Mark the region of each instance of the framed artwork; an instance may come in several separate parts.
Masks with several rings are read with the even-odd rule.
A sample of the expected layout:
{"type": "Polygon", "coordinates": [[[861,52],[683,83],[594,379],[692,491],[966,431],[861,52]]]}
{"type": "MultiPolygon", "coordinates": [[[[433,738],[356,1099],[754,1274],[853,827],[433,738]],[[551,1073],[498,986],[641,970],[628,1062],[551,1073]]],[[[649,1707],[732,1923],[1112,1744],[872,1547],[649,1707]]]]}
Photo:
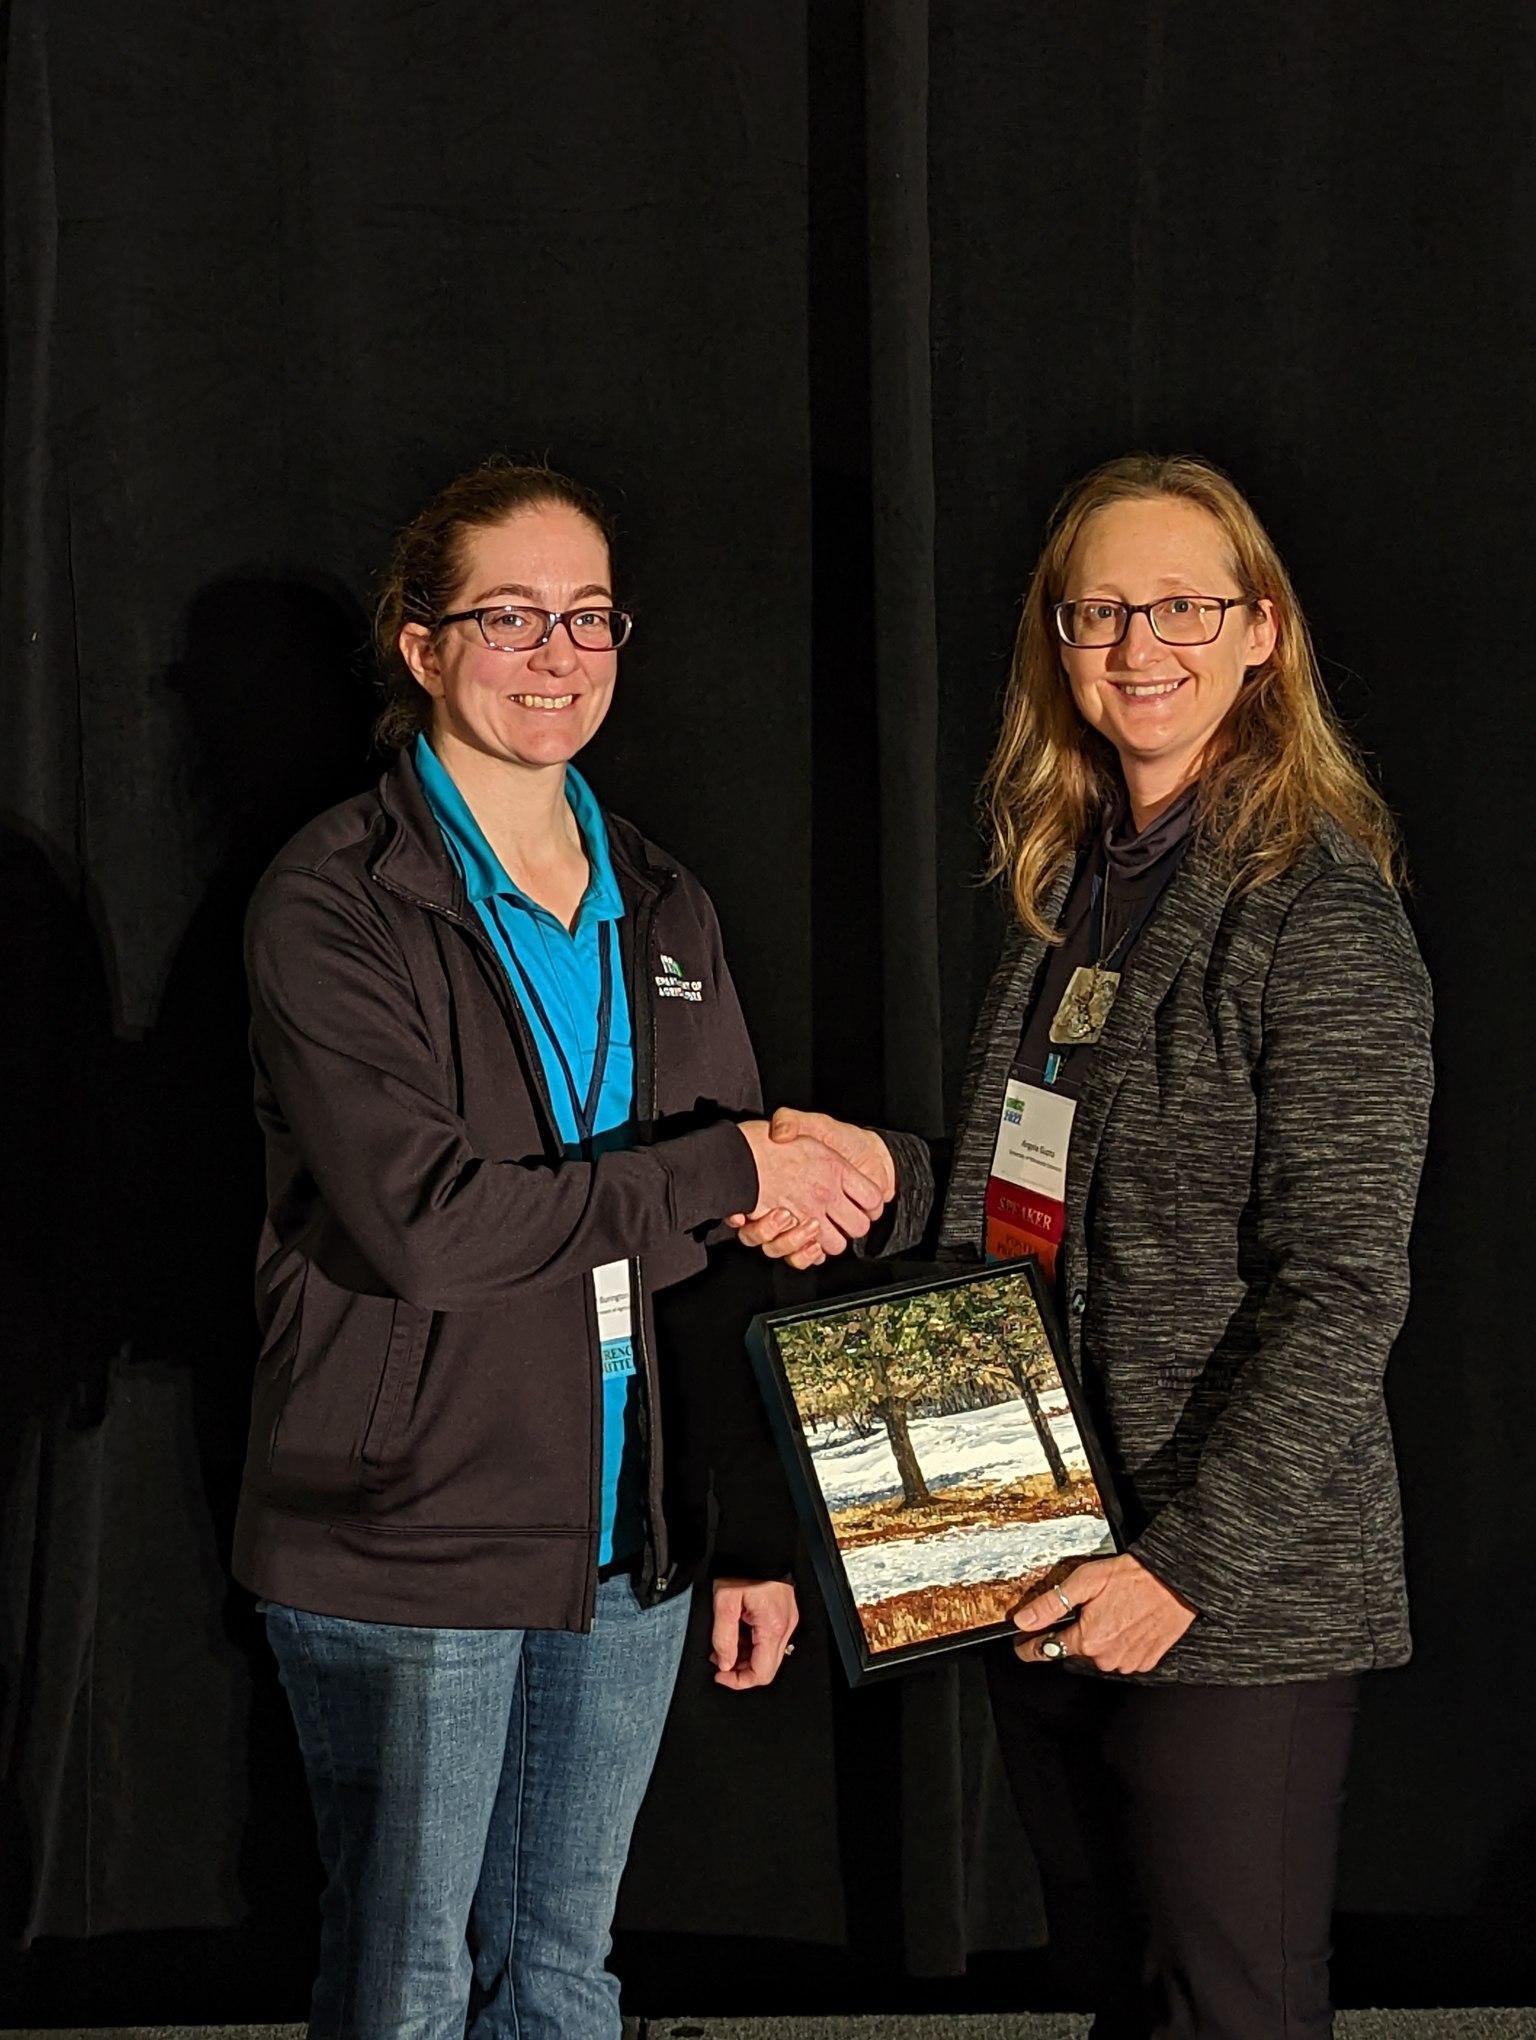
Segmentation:
{"type": "Polygon", "coordinates": [[[775,1311],[753,1319],[747,1342],[785,1463],[848,1677],[855,1683],[946,1650],[1011,1633],[1008,1612],[1025,1596],[1083,1561],[1118,1549],[1116,1509],[1108,1472],[1062,1349],[1038,1266],[1029,1257],[973,1271],[864,1291],[810,1308],[775,1311]]]}

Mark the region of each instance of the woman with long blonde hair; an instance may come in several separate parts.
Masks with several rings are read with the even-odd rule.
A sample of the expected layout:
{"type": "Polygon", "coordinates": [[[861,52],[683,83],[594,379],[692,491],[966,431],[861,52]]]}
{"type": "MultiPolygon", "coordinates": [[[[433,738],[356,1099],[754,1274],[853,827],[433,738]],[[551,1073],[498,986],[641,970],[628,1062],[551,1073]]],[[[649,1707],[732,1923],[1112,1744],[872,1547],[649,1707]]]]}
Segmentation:
{"type": "MultiPolygon", "coordinates": [[[[1340,1808],[1361,1676],[1409,1655],[1398,1493],[1382,1375],[1408,1302],[1408,1248],[1431,1090],[1429,986],[1400,901],[1396,829],[1324,696],[1299,603],[1273,544],[1235,484],[1203,460],[1135,455],[1099,467],[1061,500],[1028,589],[987,797],[1011,927],[973,1038],[940,1239],[956,1258],[1036,1255],[1057,1286],[1070,1358],[1098,1415],[1125,1513],[1124,1545],[1021,1601],[1016,1646],[993,1654],[988,1679],[1013,1787],[1040,1859],[1054,1943],[1099,2015],[1097,2035],[1306,2040],[1332,2032],[1327,1959],[1340,1808]]],[[[887,1171],[879,1137],[815,1115],[780,1113],[775,1135],[816,1132],[874,1176],[887,1171]]],[[[806,1229],[746,1225],[747,1241],[804,1266],[821,1253],[806,1229]]],[[[909,1165],[900,1171],[892,1237],[920,1231],[928,1189],[909,1165]]]]}

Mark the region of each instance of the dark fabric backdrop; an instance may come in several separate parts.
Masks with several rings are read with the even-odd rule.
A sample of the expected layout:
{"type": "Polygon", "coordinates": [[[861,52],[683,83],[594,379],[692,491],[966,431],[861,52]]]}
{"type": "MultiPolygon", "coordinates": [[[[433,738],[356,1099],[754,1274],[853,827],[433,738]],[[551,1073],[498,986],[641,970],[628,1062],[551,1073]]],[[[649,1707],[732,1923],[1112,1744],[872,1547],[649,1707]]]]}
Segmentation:
{"type": "MultiPolygon", "coordinates": [[[[1010,1],[485,0],[460,8],[262,0],[240,10],[13,0],[4,17],[5,457],[0,563],[4,1365],[0,1373],[0,1905],[19,1956],[5,2008],[116,2018],[296,2016],[309,1957],[314,1868],[291,1740],[249,1609],[223,1575],[253,1349],[248,1279],[259,1186],[244,1052],[238,921],[253,878],[293,826],[370,775],[365,603],[390,532],[438,482],[492,448],[553,456],[615,500],[623,586],[641,617],[616,711],[588,761],[600,791],[694,866],[713,890],[772,1094],[940,1133],[997,931],[973,810],[1022,584],[1053,495],[1088,463],[1135,445],[1201,450],[1232,468],[1270,522],[1308,603],[1331,683],[1404,821],[1417,881],[1412,907],[1438,988],[1441,1086],[1418,1237],[1414,1311],[1393,1369],[1420,1645],[1414,1665],[1371,1686],[1347,1832],[1340,1980],[1374,2001],[1525,1999],[1536,1827],[1528,1509],[1536,1397],[1527,1327],[1529,568],[1536,244],[1536,15],[1524,4],[1173,0],[1035,8],[1010,1]]],[[[637,2005],[1045,2001],[1037,1895],[968,1663],[850,1697],[811,1609],[805,1645],[775,1697],[732,1700],[690,1659],[625,1891],[620,1954],[637,2005]]]]}

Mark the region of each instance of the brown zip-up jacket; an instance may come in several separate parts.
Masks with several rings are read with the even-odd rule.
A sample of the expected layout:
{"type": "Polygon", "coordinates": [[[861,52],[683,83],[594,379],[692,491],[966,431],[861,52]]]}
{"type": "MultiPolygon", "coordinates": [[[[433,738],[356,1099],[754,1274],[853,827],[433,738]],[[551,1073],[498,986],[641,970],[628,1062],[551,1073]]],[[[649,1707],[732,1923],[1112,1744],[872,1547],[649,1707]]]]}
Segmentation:
{"type": "MultiPolygon", "coordinates": [[[[758,1071],[704,890],[625,822],[608,817],[612,859],[627,909],[619,932],[634,1025],[637,1145],[588,1162],[564,1160],[535,1044],[431,814],[408,755],[372,790],[318,817],[283,849],[256,890],[246,930],[257,1113],[266,1138],[268,1204],[256,1280],[262,1346],[235,1547],[236,1575],[259,1595],[320,1613],[413,1625],[584,1628],[591,1622],[600,1516],[601,1380],[591,1269],[632,1257],[637,1370],[647,1475],[642,1596],[659,1599],[698,1555],[700,1466],[670,1467],[667,1443],[686,1370],[657,1351],[653,1294],[699,1276],[721,1219],[756,1203],[756,1165],[733,1120],[759,1111],[758,1071]]],[[[762,1464],[770,1456],[739,1338],[710,1353],[708,1422],[685,1410],[691,1459],[711,1432],[723,1570],[782,1575],[793,1554],[790,1514],[769,1505],[758,1523],[733,1515],[732,1487],[757,1501],[778,1491],[762,1464]]]]}

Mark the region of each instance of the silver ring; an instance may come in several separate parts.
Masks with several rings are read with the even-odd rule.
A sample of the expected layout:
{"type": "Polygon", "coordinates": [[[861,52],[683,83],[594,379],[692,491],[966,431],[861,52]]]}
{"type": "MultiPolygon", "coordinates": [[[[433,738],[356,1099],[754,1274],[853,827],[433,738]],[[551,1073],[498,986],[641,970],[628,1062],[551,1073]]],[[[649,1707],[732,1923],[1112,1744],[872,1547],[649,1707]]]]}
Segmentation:
{"type": "Polygon", "coordinates": [[[1053,1583],[1052,1590],[1057,1596],[1066,1615],[1070,1617],[1076,1613],[1074,1605],[1059,1583],[1053,1583]]]}
{"type": "Polygon", "coordinates": [[[1041,1644],[1041,1657],[1056,1663],[1067,1656],[1067,1647],[1058,1636],[1047,1636],[1041,1644]]]}

